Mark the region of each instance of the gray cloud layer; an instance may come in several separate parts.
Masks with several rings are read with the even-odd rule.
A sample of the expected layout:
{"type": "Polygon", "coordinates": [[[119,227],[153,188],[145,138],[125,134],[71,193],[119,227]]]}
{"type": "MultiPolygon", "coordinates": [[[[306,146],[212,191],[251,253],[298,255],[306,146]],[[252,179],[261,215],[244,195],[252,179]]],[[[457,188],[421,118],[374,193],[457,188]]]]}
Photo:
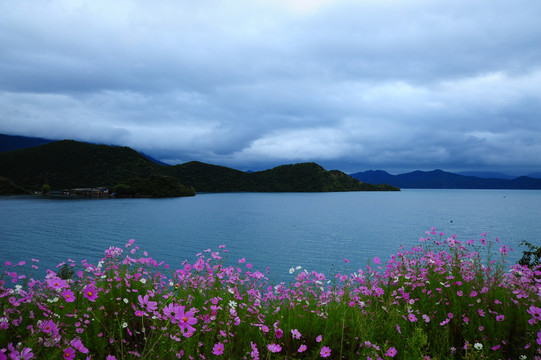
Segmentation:
{"type": "Polygon", "coordinates": [[[404,170],[443,168],[448,170],[481,169],[530,172],[541,169],[541,50],[541,2],[534,0],[482,0],[478,1],[390,0],[279,0],[125,1],[0,1],[0,129],[2,133],[81,140],[127,145],[173,163],[197,160],[245,169],[257,169],[299,161],[316,161],[325,166],[353,172],[373,168],[404,170]]]}

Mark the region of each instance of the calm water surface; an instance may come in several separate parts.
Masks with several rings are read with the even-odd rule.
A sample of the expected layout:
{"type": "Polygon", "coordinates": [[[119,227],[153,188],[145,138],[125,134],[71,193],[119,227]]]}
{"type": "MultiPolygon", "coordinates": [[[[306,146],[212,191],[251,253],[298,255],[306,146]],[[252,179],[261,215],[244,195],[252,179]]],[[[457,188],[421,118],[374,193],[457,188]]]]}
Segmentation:
{"type": "Polygon", "coordinates": [[[40,269],[53,268],[65,259],[98,261],[110,245],[122,246],[132,238],[154,258],[159,261],[164,260],[172,266],[179,266],[184,259],[195,260],[195,254],[207,248],[218,250],[218,245],[225,244],[229,250],[229,262],[244,257],[260,271],[270,266],[270,278],[276,277],[282,279],[290,267],[299,265],[309,269],[327,273],[344,270],[344,258],[349,259],[348,270],[354,271],[365,266],[368,260],[375,256],[386,259],[402,245],[410,246],[416,244],[425,231],[434,226],[448,235],[457,234],[460,240],[479,239],[482,232],[487,232],[488,239],[497,238],[518,250],[510,258],[516,261],[520,256],[519,242],[525,240],[541,246],[541,191],[503,190],[418,190],[408,189],[399,192],[299,193],[249,193],[199,194],[194,197],[166,199],[112,199],[108,200],[74,199],[52,199],[33,197],[0,197],[0,264],[7,260],[14,262],[36,258],[40,259],[40,269]]]}

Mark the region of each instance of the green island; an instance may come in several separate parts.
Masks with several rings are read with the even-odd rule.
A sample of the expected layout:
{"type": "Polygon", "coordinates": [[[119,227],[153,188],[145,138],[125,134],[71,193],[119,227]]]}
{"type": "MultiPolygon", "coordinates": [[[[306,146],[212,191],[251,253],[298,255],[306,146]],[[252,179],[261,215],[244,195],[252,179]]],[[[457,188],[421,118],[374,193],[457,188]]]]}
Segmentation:
{"type": "Polygon", "coordinates": [[[343,191],[399,191],[398,188],[384,184],[375,185],[361,182],[337,170],[328,171],[314,163],[303,163],[279,166],[269,170],[250,173],[220,166],[193,161],[177,165],[166,165],[157,163],[128,147],[89,144],[70,140],[63,140],[29,148],[0,153],[0,195],[20,194],[32,191],[71,194],[103,194],[99,189],[107,189],[107,193],[125,197],[132,196],[166,197],[173,196],[192,196],[197,192],[320,192],[343,191]]]}
{"type": "Polygon", "coordinates": [[[97,264],[69,261],[40,280],[28,274],[39,267],[38,261],[2,264],[0,279],[0,359],[252,359],[475,359],[538,359],[541,353],[541,248],[526,243],[529,249],[518,264],[507,264],[508,247],[485,237],[463,241],[430,229],[412,249],[401,248],[385,262],[376,257],[362,269],[345,259],[343,270],[329,275],[296,267],[290,270],[291,281],[274,283],[269,280],[269,272],[253,268],[247,259],[229,260],[232,255],[224,245],[201,252],[197,258],[176,264],[166,264],[152,258],[131,239],[123,248],[110,247],[97,264]]]}

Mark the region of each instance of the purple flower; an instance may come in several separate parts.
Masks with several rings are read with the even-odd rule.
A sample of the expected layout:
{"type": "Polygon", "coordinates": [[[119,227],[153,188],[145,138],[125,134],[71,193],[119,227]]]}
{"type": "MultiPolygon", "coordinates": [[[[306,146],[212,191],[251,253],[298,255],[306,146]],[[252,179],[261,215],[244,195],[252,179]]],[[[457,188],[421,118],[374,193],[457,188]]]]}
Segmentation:
{"type": "Polygon", "coordinates": [[[92,283],[84,287],[83,292],[84,296],[90,301],[95,302],[96,299],[98,298],[97,291],[94,284],[92,283]]]}
{"type": "Polygon", "coordinates": [[[175,318],[178,322],[180,327],[183,332],[188,331],[186,332],[192,333],[196,330],[192,325],[196,324],[197,320],[194,316],[194,314],[192,310],[185,312],[185,307],[183,306],[179,306],[178,308],[178,312],[175,316],[175,318]]]}
{"type": "Polygon", "coordinates": [[[219,355],[223,354],[224,350],[224,344],[223,344],[220,342],[219,342],[215,344],[212,351],[214,355],[219,355]]]}
{"type": "Polygon", "coordinates": [[[70,360],[75,358],[76,352],[72,347],[67,347],[63,352],[63,359],[70,359],[70,360]]]}
{"type": "Polygon", "coordinates": [[[318,343],[322,341],[322,335],[318,335],[316,338],[316,342],[318,342],[318,343]]]}
{"type": "Polygon", "coordinates": [[[296,339],[300,339],[302,335],[301,334],[297,329],[292,329],[291,331],[292,337],[296,339]]]}
{"type": "Polygon", "coordinates": [[[80,339],[73,339],[70,343],[74,348],[80,352],[85,354],[89,352],[89,351],[84,345],[80,339]]]}
{"type": "Polygon", "coordinates": [[[146,308],[148,312],[155,311],[157,308],[157,303],[158,302],[149,300],[149,295],[147,294],[143,296],[139,295],[138,297],[139,303],[142,308],[146,308]]]}
{"type": "Polygon", "coordinates": [[[67,288],[63,290],[62,295],[66,302],[74,302],[75,300],[75,296],[72,290],[68,288],[67,288]]]}
{"type": "Polygon", "coordinates": [[[496,317],[496,321],[500,322],[504,320],[504,315],[497,315],[496,317]]]}
{"type": "Polygon", "coordinates": [[[33,352],[32,354],[32,349],[27,347],[25,347],[21,350],[20,355],[20,359],[23,360],[29,360],[33,358],[34,356],[33,352]]]}
{"type": "Polygon", "coordinates": [[[331,349],[329,347],[325,346],[323,346],[320,352],[320,356],[325,358],[330,356],[331,354],[331,349]]]}
{"type": "Polygon", "coordinates": [[[303,344],[299,347],[298,352],[300,353],[304,352],[307,348],[308,347],[304,344],[303,344]]]}
{"type": "Polygon", "coordinates": [[[390,347],[385,354],[385,356],[393,357],[397,354],[397,350],[393,347],[390,347]]]}
{"type": "Polygon", "coordinates": [[[282,349],[280,345],[276,344],[272,343],[274,344],[268,344],[267,347],[270,352],[275,353],[280,352],[282,349]]]}

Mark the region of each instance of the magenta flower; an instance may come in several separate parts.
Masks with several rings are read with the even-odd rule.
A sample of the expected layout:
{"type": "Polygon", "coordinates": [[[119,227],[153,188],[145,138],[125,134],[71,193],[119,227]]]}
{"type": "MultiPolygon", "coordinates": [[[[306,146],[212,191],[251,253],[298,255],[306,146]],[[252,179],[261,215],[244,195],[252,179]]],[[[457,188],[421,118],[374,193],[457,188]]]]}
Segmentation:
{"type": "Polygon", "coordinates": [[[60,278],[55,276],[47,280],[47,285],[51,288],[56,290],[57,289],[61,289],[67,286],[67,284],[65,280],[60,279],[60,278]]]}
{"type": "Polygon", "coordinates": [[[82,353],[87,354],[89,351],[84,345],[80,339],[73,339],[70,343],[75,349],[82,353]]]}
{"type": "Polygon", "coordinates": [[[178,312],[175,316],[176,321],[177,320],[180,327],[182,331],[183,332],[188,331],[186,332],[192,333],[196,330],[192,325],[196,324],[197,320],[194,316],[194,314],[192,310],[185,312],[185,307],[183,306],[179,306],[178,308],[178,312]]]}
{"type": "Polygon", "coordinates": [[[214,351],[212,351],[214,355],[219,355],[223,354],[224,350],[224,344],[223,344],[220,342],[218,342],[218,343],[214,345],[213,350],[214,351]]]}
{"type": "Polygon", "coordinates": [[[409,315],[408,313],[408,318],[410,322],[417,322],[418,319],[417,319],[415,315],[410,313],[409,315]]]}
{"type": "Polygon", "coordinates": [[[541,332],[540,330],[537,334],[537,338],[536,340],[537,344],[541,345],[541,332]]]}
{"type": "Polygon", "coordinates": [[[70,360],[75,358],[76,352],[72,347],[67,347],[63,352],[63,359],[70,359],[70,360]]]}
{"type": "Polygon", "coordinates": [[[302,335],[301,334],[297,329],[292,329],[291,331],[292,337],[296,339],[300,339],[302,335]]]}
{"type": "Polygon", "coordinates": [[[384,356],[393,357],[397,354],[397,350],[393,347],[390,347],[385,354],[386,355],[384,356]]]}
{"type": "Polygon", "coordinates": [[[86,299],[87,298],[89,301],[96,302],[94,301],[98,298],[97,291],[94,284],[92,283],[87,285],[86,285],[83,290],[83,293],[86,299]]]}
{"type": "Polygon", "coordinates": [[[318,335],[316,338],[316,342],[318,342],[318,343],[322,341],[322,335],[318,335]]]}
{"type": "Polygon", "coordinates": [[[280,352],[282,349],[280,345],[278,344],[274,344],[268,344],[267,347],[270,352],[275,353],[280,352]]]}
{"type": "Polygon", "coordinates": [[[147,311],[151,312],[157,310],[157,303],[158,302],[149,300],[149,296],[147,293],[144,297],[140,295],[138,296],[138,300],[140,305],[142,308],[146,308],[147,311]]]}
{"type": "Polygon", "coordinates": [[[32,349],[27,347],[24,347],[21,351],[19,357],[20,355],[20,360],[29,360],[33,358],[34,356],[33,352],[32,354],[32,349]]]}
{"type": "Polygon", "coordinates": [[[298,352],[300,353],[304,352],[307,348],[308,347],[304,344],[303,344],[299,347],[298,352]]]}
{"type": "Polygon", "coordinates": [[[56,324],[55,324],[53,320],[48,320],[43,322],[42,322],[40,326],[39,325],[40,330],[44,332],[45,333],[54,335],[58,334],[58,328],[56,324]]]}
{"type": "Polygon", "coordinates": [[[108,355],[106,358],[106,360],[117,360],[116,357],[112,355],[108,355]]]}
{"type": "Polygon", "coordinates": [[[504,315],[497,315],[496,317],[496,321],[500,322],[504,320],[504,315]]]}
{"type": "Polygon", "coordinates": [[[376,257],[373,258],[373,262],[376,264],[380,264],[381,263],[380,258],[376,256],[376,257]]]}
{"type": "Polygon", "coordinates": [[[72,290],[68,288],[67,288],[63,290],[62,295],[66,302],[74,302],[75,300],[75,296],[72,290]]]}
{"type": "Polygon", "coordinates": [[[325,358],[330,356],[331,354],[331,349],[329,347],[325,346],[323,346],[320,352],[320,356],[325,358]]]}

